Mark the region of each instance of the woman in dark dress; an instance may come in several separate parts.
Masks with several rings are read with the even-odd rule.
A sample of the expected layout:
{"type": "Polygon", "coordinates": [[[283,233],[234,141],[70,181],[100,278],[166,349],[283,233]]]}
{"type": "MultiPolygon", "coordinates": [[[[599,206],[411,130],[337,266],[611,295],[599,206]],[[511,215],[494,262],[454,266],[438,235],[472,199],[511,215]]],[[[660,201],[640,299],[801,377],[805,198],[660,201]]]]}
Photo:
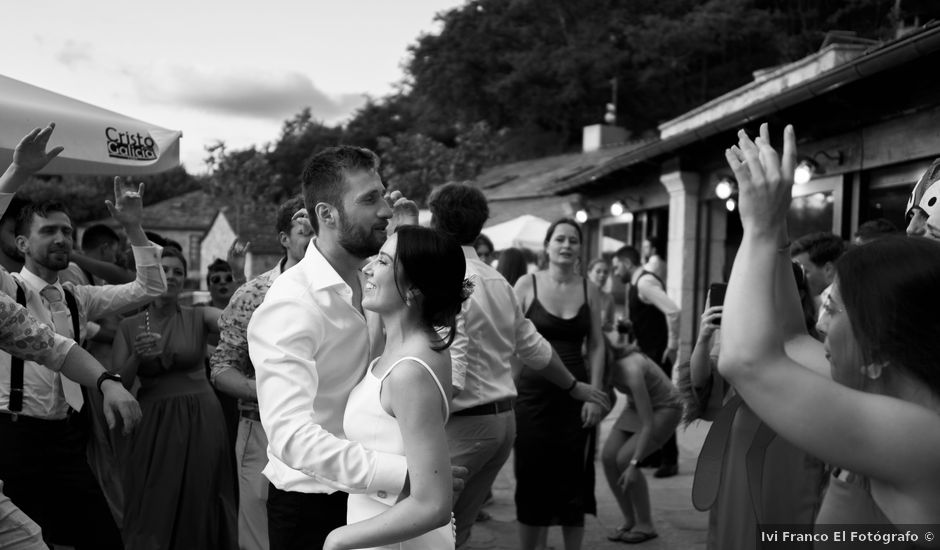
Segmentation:
{"type": "MultiPolygon", "coordinates": [[[[580,550],[583,538],[585,513],[596,514],[594,491],[594,467],[595,427],[605,412],[599,405],[580,403],[536,373],[523,368],[517,381],[518,396],[516,404],[517,436],[514,444],[517,518],[520,524],[521,549],[545,548],[548,526],[562,525],[566,550],[580,550]]],[[[515,289],[526,315],[552,345],[575,378],[601,388],[603,382],[604,350],[600,319],[601,297],[598,288],[576,272],[576,264],[581,252],[581,229],[574,220],[562,219],[550,225],[545,240],[548,269],[519,279],[515,289]],[[589,365],[585,364],[583,352],[586,341],[589,365]]]]}
{"type": "Polygon", "coordinates": [[[172,248],[164,248],[161,261],[167,278],[167,292],[140,313],[122,321],[114,340],[113,365],[120,370],[126,386],[130,387],[136,378],[141,382],[137,396],[144,416],[134,434],[123,443],[123,483],[125,494],[123,536],[127,550],[185,550],[198,548],[229,550],[237,548],[236,505],[224,418],[221,407],[205,375],[204,360],[207,337],[211,331],[217,332],[219,309],[208,307],[192,308],[179,305],[178,297],[186,277],[186,263],[181,253],[172,248]]]}

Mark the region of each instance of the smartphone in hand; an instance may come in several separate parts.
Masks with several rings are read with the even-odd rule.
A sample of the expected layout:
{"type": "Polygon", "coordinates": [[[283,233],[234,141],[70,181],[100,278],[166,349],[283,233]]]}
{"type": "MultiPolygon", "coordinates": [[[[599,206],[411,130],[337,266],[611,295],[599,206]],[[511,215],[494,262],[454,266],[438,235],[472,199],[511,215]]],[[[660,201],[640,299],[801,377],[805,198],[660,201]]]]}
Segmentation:
{"type": "MultiPolygon", "coordinates": [[[[727,283],[712,283],[709,287],[709,303],[710,307],[723,306],[725,296],[727,287],[727,283]]],[[[721,325],[720,317],[715,324],[721,325]]]]}

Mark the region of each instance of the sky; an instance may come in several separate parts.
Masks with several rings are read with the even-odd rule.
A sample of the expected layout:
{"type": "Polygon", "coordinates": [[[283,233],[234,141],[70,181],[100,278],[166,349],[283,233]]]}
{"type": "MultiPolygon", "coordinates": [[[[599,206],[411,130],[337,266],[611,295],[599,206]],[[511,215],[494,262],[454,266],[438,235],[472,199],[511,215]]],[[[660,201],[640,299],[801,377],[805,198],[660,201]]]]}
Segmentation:
{"type": "Polygon", "coordinates": [[[204,147],[222,139],[230,149],[275,141],[285,120],[309,105],[315,118],[330,124],[344,123],[367,96],[378,98],[390,93],[403,76],[402,64],[407,58],[407,49],[421,34],[439,31],[434,14],[462,5],[464,0],[267,0],[263,2],[238,0],[166,0],[144,3],[109,0],[76,1],[22,1],[6,6],[4,31],[0,34],[0,74],[66,95],[166,128],[182,131],[181,160],[191,174],[204,171],[204,147]]]}

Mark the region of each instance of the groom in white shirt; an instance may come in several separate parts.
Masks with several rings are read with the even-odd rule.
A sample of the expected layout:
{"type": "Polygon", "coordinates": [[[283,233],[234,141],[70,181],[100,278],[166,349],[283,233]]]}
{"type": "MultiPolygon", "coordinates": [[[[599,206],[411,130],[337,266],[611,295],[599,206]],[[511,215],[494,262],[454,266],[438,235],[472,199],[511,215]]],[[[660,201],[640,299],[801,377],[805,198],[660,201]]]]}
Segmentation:
{"type": "Polygon", "coordinates": [[[302,176],[304,203],[317,238],[311,241],[303,260],[276,279],[248,325],[249,355],[255,367],[261,420],[268,437],[268,464],[264,471],[271,484],[267,502],[270,550],[320,549],[329,531],[346,524],[346,493],[376,493],[394,504],[405,484],[408,466],[403,456],[371,451],[344,439],[343,418],[349,393],[362,377],[370,360],[380,354],[384,342],[378,316],[361,308],[364,260],[378,252],[398,215],[415,224],[418,212],[413,202],[398,198],[393,206],[378,173],[379,159],[371,150],[343,145],[322,151],[309,160],[302,176]]]}

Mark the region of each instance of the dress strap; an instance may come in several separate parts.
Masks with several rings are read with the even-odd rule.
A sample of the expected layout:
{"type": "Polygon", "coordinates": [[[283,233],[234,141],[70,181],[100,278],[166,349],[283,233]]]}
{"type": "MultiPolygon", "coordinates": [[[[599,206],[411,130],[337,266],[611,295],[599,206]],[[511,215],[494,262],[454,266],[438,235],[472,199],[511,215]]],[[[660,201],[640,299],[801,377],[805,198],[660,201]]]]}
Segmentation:
{"type": "Polygon", "coordinates": [[[401,358],[391,365],[380,379],[380,384],[389,375],[396,366],[405,361],[412,361],[422,366],[430,375],[436,384],[441,394],[444,407],[445,419],[449,418],[449,399],[440,381],[437,376],[428,364],[420,358],[412,356],[406,356],[401,358]]]}
{"type": "Polygon", "coordinates": [[[532,301],[536,301],[538,300],[537,291],[537,279],[534,273],[532,274],[531,274],[533,289],[534,300],[532,301]]]}

